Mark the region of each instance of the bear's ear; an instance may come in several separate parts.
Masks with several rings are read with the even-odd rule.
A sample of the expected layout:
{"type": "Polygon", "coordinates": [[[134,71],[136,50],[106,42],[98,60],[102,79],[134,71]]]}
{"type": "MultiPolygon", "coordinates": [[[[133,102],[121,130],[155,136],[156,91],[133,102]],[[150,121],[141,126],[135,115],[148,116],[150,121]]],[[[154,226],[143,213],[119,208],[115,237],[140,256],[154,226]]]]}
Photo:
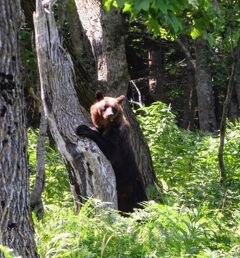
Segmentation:
{"type": "Polygon", "coordinates": [[[97,91],[96,94],[96,99],[97,101],[101,101],[104,97],[105,96],[101,93],[103,92],[97,91]]]}
{"type": "Polygon", "coordinates": [[[118,97],[117,100],[118,103],[121,104],[125,98],[125,97],[126,96],[122,95],[118,97]]]}

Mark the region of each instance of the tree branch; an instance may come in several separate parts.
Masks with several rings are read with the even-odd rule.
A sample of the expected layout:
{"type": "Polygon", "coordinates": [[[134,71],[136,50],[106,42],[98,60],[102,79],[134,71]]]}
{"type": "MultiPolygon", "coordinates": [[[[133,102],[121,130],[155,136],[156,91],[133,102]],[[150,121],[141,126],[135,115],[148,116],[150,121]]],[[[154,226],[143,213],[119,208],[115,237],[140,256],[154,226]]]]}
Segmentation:
{"type": "Polygon", "coordinates": [[[178,39],[177,42],[181,48],[187,59],[187,60],[191,65],[194,70],[196,70],[196,62],[192,57],[191,53],[190,52],[183,42],[181,41],[183,40],[178,39]]]}

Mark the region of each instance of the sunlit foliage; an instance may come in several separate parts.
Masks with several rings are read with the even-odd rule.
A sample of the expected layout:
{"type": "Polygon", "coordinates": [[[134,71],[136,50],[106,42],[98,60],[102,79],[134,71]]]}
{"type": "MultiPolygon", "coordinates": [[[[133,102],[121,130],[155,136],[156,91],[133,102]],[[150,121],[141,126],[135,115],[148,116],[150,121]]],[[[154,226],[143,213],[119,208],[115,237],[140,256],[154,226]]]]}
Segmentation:
{"type": "MultiPolygon", "coordinates": [[[[163,196],[163,205],[153,200],[143,204],[144,208],[136,211],[128,217],[123,217],[115,211],[105,209],[100,201],[90,200],[85,203],[78,215],[73,213],[73,208],[69,206],[69,191],[67,187],[67,177],[61,159],[54,149],[47,147],[47,177],[46,192],[44,196],[45,208],[45,216],[43,222],[35,221],[36,234],[39,254],[44,257],[148,257],[240,257],[240,168],[239,162],[240,144],[240,124],[229,124],[226,144],[225,159],[229,177],[227,184],[223,187],[219,183],[217,156],[218,138],[198,132],[193,133],[178,128],[170,108],[161,102],[157,102],[150,106],[137,111],[138,117],[150,147],[156,172],[159,188],[163,196]],[[55,197],[58,201],[54,201],[55,197]]],[[[30,130],[30,140],[32,172],[34,167],[34,142],[37,136],[30,130]]]]}

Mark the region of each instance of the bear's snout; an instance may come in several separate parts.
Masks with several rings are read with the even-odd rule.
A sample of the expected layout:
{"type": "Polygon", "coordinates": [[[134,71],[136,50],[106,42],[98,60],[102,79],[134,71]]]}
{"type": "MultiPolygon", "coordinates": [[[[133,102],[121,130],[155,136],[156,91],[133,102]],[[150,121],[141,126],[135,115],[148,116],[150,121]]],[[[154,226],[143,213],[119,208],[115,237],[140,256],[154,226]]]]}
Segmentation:
{"type": "Polygon", "coordinates": [[[105,120],[106,119],[112,122],[114,119],[114,114],[112,113],[108,113],[110,114],[106,114],[105,120]]]}
{"type": "Polygon", "coordinates": [[[115,116],[115,113],[113,109],[111,108],[107,108],[104,113],[103,115],[105,119],[110,120],[108,121],[113,121],[115,116]]]}

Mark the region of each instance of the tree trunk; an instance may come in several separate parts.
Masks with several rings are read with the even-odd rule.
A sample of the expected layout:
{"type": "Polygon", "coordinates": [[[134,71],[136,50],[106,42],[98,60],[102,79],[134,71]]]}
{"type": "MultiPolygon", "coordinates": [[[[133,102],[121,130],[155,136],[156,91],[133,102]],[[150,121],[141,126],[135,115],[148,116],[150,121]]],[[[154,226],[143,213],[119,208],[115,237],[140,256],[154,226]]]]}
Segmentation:
{"type": "Polygon", "coordinates": [[[240,107],[240,64],[238,64],[236,78],[235,86],[236,98],[237,96],[238,107],[240,107]]]}
{"type": "Polygon", "coordinates": [[[75,134],[76,127],[81,124],[89,124],[86,111],[79,105],[76,92],[74,88],[75,78],[73,64],[69,55],[63,47],[60,40],[52,11],[44,12],[40,0],[36,4],[36,12],[34,15],[34,21],[36,40],[36,44],[41,86],[41,95],[45,114],[53,137],[59,150],[63,157],[68,168],[71,187],[75,197],[77,197],[77,210],[81,201],[81,196],[85,197],[92,196],[106,202],[110,202],[113,207],[117,208],[116,184],[113,170],[109,162],[102,153],[94,142],[87,139],[79,139],[75,134]]]}
{"type": "MultiPolygon", "coordinates": [[[[240,114],[240,113],[237,97],[236,91],[237,90],[233,89],[231,100],[229,108],[229,112],[228,116],[230,121],[234,122],[239,118],[240,114]]],[[[236,81],[234,83],[236,88],[236,81]]]]}
{"type": "Polygon", "coordinates": [[[148,53],[149,73],[149,89],[153,100],[155,101],[159,100],[163,101],[165,99],[164,82],[164,55],[162,47],[160,41],[157,46],[153,46],[149,51],[148,53]]]}
{"type": "Polygon", "coordinates": [[[220,126],[220,143],[218,152],[218,156],[220,175],[220,181],[223,185],[226,182],[227,176],[225,167],[224,162],[224,147],[226,128],[226,121],[229,110],[233,88],[234,88],[234,83],[236,78],[237,70],[239,64],[240,50],[240,37],[239,37],[236,50],[232,51],[233,61],[231,70],[231,74],[229,80],[227,90],[227,94],[224,103],[223,107],[223,111],[220,126]]]}
{"type": "Polygon", "coordinates": [[[187,81],[185,87],[184,85],[184,90],[183,109],[183,117],[181,125],[184,129],[190,130],[194,130],[196,125],[195,124],[195,112],[197,105],[196,91],[195,84],[196,80],[195,79],[195,71],[188,63],[187,66],[187,81]]]}
{"type": "Polygon", "coordinates": [[[36,155],[37,164],[36,171],[36,175],[34,184],[33,189],[31,193],[30,200],[31,209],[35,212],[38,219],[42,219],[44,210],[42,199],[42,194],[44,189],[45,183],[45,139],[47,131],[47,122],[44,114],[43,107],[40,108],[41,112],[41,116],[39,128],[39,132],[38,139],[36,155]]]}
{"type": "MultiPolygon", "coordinates": [[[[98,81],[102,88],[102,90],[111,96],[117,96],[122,94],[126,95],[129,81],[128,67],[127,65],[125,51],[125,44],[122,20],[120,13],[118,9],[112,8],[110,12],[106,12],[101,6],[101,1],[91,0],[87,0],[83,1],[79,0],[75,0],[80,20],[84,31],[91,45],[96,64],[98,81]]],[[[155,175],[153,170],[151,157],[146,143],[145,143],[143,135],[136,120],[133,112],[127,103],[124,108],[132,129],[131,139],[136,161],[139,166],[140,171],[146,187],[154,184],[155,175]]]]}
{"type": "Polygon", "coordinates": [[[102,86],[104,91],[110,92],[117,96],[127,91],[126,82],[128,85],[129,79],[125,53],[125,44],[123,34],[123,27],[120,13],[118,9],[113,9],[109,12],[106,12],[101,6],[101,0],[87,0],[83,1],[79,0],[75,0],[76,6],[83,29],[91,45],[93,55],[95,59],[98,81],[102,86]]]}
{"type": "Polygon", "coordinates": [[[211,80],[211,75],[209,65],[210,60],[209,56],[210,52],[209,49],[208,44],[205,39],[198,38],[195,43],[196,59],[196,87],[198,102],[198,109],[200,129],[204,131],[215,132],[217,128],[216,116],[215,116],[213,96],[213,90],[211,80]]]}
{"type": "MultiPolygon", "coordinates": [[[[20,0],[0,0],[0,41],[1,45],[0,50],[0,140],[0,243],[13,249],[14,255],[25,257],[38,257],[34,240],[34,233],[30,214],[29,187],[29,175],[27,165],[27,142],[24,107],[23,87],[20,79],[19,64],[18,34],[20,29],[21,19],[20,0]]],[[[4,257],[2,253],[0,251],[0,257],[4,257]]]]}
{"type": "Polygon", "coordinates": [[[186,58],[187,64],[187,82],[184,88],[184,92],[183,107],[184,107],[183,114],[183,119],[181,125],[184,128],[188,130],[192,130],[194,129],[194,125],[195,111],[197,105],[196,88],[195,86],[196,82],[196,78],[195,80],[196,74],[196,64],[195,60],[193,60],[191,52],[189,51],[190,47],[190,43],[188,37],[182,35],[181,39],[178,39],[177,42],[179,45],[186,58]]]}

